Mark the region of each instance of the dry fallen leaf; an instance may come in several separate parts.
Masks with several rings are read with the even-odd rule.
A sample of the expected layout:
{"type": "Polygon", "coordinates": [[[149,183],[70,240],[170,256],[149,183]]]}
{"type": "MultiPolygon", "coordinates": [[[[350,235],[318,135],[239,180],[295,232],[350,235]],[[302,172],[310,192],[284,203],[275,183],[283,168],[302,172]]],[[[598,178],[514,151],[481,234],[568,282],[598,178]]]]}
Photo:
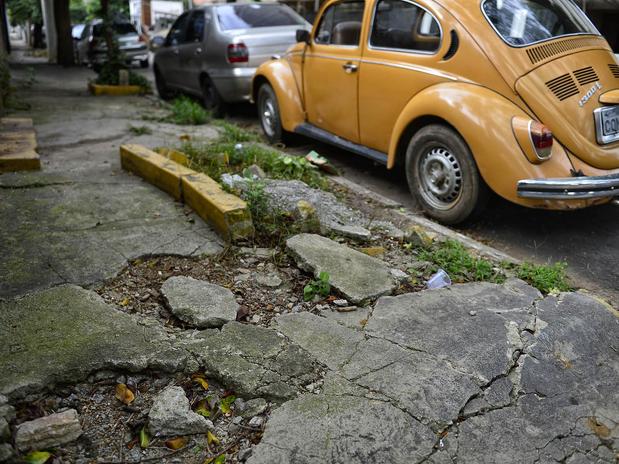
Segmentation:
{"type": "Polygon", "coordinates": [[[126,384],[121,383],[116,385],[115,395],[116,399],[117,399],[126,405],[130,404],[134,401],[135,397],[134,393],[128,388],[126,384]]]}
{"type": "Polygon", "coordinates": [[[192,376],[192,380],[202,386],[204,390],[208,390],[209,386],[209,385],[205,377],[201,374],[193,374],[192,376]]]}
{"type": "Polygon", "coordinates": [[[187,445],[188,439],[185,437],[179,437],[165,441],[165,446],[171,449],[176,450],[182,448],[187,445]]]}
{"type": "Polygon", "coordinates": [[[209,445],[213,443],[216,445],[219,445],[221,440],[210,431],[207,431],[207,442],[209,445]]]}
{"type": "Polygon", "coordinates": [[[120,305],[122,306],[126,306],[128,305],[130,301],[129,298],[125,297],[124,299],[120,301],[120,305]]]}

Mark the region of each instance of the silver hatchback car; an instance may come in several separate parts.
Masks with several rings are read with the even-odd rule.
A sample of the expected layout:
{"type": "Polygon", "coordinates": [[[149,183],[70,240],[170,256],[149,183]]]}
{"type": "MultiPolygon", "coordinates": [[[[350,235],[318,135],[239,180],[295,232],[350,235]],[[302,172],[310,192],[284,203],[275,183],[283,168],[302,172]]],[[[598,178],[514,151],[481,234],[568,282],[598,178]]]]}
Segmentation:
{"type": "Polygon", "coordinates": [[[257,67],[272,56],[286,51],[296,40],[296,30],[301,29],[311,30],[311,25],[289,7],[278,3],[253,2],[213,4],[185,12],[176,20],[166,38],[153,43],[157,48],[154,61],[154,70],[157,89],[162,98],[170,98],[175,90],[199,96],[203,99],[204,106],[218,116],[224,114],[226,103],[249,101],[251,81],[257,67]]]}

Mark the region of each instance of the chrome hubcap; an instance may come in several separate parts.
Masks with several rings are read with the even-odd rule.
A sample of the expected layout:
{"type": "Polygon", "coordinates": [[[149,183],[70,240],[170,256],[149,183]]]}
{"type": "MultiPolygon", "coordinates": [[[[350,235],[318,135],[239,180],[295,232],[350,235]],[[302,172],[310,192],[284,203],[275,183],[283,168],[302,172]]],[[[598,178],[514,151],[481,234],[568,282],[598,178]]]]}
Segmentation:
{"type": "Polygon", "coordinates": [[[261,115],[262,115],[262,121],[265,132],[271,137],[274,133],[275,117],[275,109],[273,101],[269,96],[263,99],[261,115]]]}
{"type": "Polygon", "coordinates": [[[457,159],[448,149],[441,147],[436,147],[421,157],[419,163],[419,169],[421,193],[425,200],[435,208],[440,209],[447,209],[453,205],[460,197],[462,189],[462,171],[457,159]]]}

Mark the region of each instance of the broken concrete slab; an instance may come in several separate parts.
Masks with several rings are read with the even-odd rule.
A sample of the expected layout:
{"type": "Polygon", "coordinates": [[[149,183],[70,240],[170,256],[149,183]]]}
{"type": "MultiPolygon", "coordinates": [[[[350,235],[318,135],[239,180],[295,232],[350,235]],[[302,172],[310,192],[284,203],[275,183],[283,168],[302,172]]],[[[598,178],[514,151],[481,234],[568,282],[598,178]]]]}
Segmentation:
{"type": "Polygon", "coordinates": [[[17,426],[15,436],[15,445],[19,451],[40,450],[57,447],[71,442],[77,439],[82,433],[81,427],[78,414],[75,409],[70,409],[63,412],[53,414],[30,421],[25,422],[17,426]]]}
{"type": "Polygon", "coordinates": [[[470,397],[481,392],[480,386],[472,376],[454,369],[449,363],[429,354],[407,349],[389,341],[378,338],[369,338],[360,331],[343,326],[334,321],[308,313],[282,315],[276,319],[277,329],[336,373],[360,386],[379,393],[405,411],[425,423],[440,424],[449,423],[465,405],[470,397]]]}
{"type": "Polygon", "coordinates": [[[288,239],[286,243],[287,250],[302,270],[313,273],[316,278],[323,272],[328,273],[330,284],[339,291],[350,301],[354,303],[361,303],[377,297],[391,293],[397,285],[391,275],[389,267],[382,261],[359,252],[348,247],[316,234],[299,234],[288,239]]]}
{"type": "Polygon", "coordinates": [[[371,462],[380,463],[407,464],[418,462],[431,451],[435,440],[433,432],[404,412],[386,402],[345,395],[304,395],[275,410],[267,424],[264,436],[247,462],[251,464],[284,463],[307,464],[321,462],[339,464],[366,464],[371,462]]]}
{"type": "Polygon", "coordinates": [[[148,416],[148,426],[150,433],[154,436],[171,437],[204,433],[214,428],[213,423],[209,420],[191,410],[189,401],[185,394],[184,390],[179,386],[170,386],[161,391],[154,400],[148,416]]]}
{"type": "Polygon", "coordinates": [[[522,348],[519,332],[532,325],[534,320],[533,303],[541,296],[538,291],[519,281],[512,281],[504,285],[481,283],[458,285],[443,289],[426,291],[379,299],[366,328],[367,334],[387,340],[407,348],[428,353],[439,358],[448,360],[461,371],[470,373],[484,383],[506,371],[513,362],[514,353],[522,348]],[[475,311],[478,316],[472,317],[470,311],[475,311]]]}
{"type": "Polygon", "coordinates": [[[236,314],[239,307],[234,295],[230,290],[212,283],[182,276],[174,276],[165,281],[161,288],[161,292],[169,308],[174,315],[191,326],[198,328],[216,328],[236,319],[236,314]]]}
{"type": "MultiPolygon", "coordinates": [[[[372,236],[365,226],[370,222],[363,214],[344,205],[331,193],[310,187],[302,181],[294,180],[281,180],[267,179],[260,182],[264,183],[264,192],[270,209],[278,211],[288,212],[294,216],[298,216],[299,201],[314,208],[315,212],[311,217],[316,217],[320,225],[321,234],[331,232],[355,239],[366,240],[372,236]]],[[[234,183],[234,188],[247,189],[247,181],[234,183]]]]}
{"type": "Polygon", "coordinates": [[[273,330],[234,322],[230,322],[223,327],[221,331],[213,330],[203,331],[184,341],[183,345],[192,353],[208,375],[217,379],[243,397],[252,398],[262,397],[271,400],[280,401],[295,397],[304,385],[317,380],[317,367],[313,358],[296,345],[292,344],[273,330]]]}
{"type": "Polygon", "coordinates": [[[150,369],[164,371],[182,371],[187,358],[187,353],[172,346],[171,340],[157,322],[149,323],[143,319],[119,311],[105,303],[97,294],[73,285],[63,285],[51,289],[30,294],[20,299],[0,302],[0,339],[6,341],[0,345],[0,393],[13,398],[32,391],[48,389],[57,384],[78,382],[87,378],[90,373],[100,370],[124,370],[135,372],[150,369]]]}

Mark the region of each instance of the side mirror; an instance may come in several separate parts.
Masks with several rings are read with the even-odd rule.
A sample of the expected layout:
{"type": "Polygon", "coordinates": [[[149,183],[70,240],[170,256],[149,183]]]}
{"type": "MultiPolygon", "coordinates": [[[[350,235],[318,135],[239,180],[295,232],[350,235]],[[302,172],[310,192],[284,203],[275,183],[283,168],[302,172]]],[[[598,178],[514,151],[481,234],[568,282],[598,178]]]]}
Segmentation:
{"type": "Polygon", "coordinates": [[[151,48],[154,50],[158,49],[164,46],[165,42],[165,40],[163,37],[159,36],[155,36],[151,41],[151,48]]]}
{"type": "Polygon", "coordinates": [[[303,42],[307,44],[310,44],[310,33],[308,30],[304,29],[300,29],[296,31],[296,41],[299,42],[303,42]]]}

